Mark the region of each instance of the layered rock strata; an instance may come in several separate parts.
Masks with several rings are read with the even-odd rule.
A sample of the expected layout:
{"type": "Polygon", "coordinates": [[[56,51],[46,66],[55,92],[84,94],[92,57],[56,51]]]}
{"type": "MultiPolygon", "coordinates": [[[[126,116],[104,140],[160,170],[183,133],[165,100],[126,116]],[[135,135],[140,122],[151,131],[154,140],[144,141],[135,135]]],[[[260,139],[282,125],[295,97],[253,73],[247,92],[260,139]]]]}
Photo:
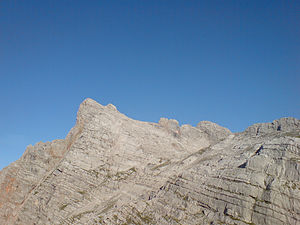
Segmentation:
{"type": "Polygon", "coordinates": [[[114,105],[103,106],[90,99],[86,99],[80,106],[77,116],[77,122],[65,139],[29,146],[21,158],[4,169],[0,173],[0,224],[42,224],[190,224],[300,224],[300,121],[293,118],[283,118],[270,123],[256,124],[248,128],[243,132],[234,134],[227,129],[208,121],[202,121],[195,127],[188,125],[179,126],[178,121],[162,118],[157,124],[133,120],[118,112],[114,105]]]}

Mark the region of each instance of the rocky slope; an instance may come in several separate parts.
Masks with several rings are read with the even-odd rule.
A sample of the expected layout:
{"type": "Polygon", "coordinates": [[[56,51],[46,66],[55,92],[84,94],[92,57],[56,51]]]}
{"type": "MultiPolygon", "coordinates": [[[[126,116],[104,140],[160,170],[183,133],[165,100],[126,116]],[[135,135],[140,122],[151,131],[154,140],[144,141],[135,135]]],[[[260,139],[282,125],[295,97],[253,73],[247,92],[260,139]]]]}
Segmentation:
{"type": "Polygon", "coordinates": [[[122,114],[112,105],[103,106],[90,99],[86,99],[80,106],[77,116],[77,122],[65,139],[29,146],[21,158],[4,169],[0,173],[0,224],[42,224],[184,224],[188,225],[195,224],[300,224],[300,121],[293,118],[282,118],[271,123],[255,124],[241,133],[233,134],[227,129],[208,121],[202,121],[195,127],[188,125],[179,126],[177,121],[163,118],[157,123],[135,121],[122,114]]]}

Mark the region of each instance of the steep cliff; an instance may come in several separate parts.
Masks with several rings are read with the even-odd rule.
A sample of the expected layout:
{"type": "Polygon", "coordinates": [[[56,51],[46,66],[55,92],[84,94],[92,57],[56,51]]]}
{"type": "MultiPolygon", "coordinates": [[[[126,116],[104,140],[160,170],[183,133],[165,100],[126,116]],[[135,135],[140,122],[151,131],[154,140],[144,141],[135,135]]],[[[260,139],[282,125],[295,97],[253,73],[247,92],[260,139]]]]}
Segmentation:
{"type": "Polygon", "coordinates": [[[90,99],[86,99],[79,107],[76,124],[70,131],[65,140],[57,140],[28,147],[23,156],[0,172],[0,224],[117,224],[273,224],[300,224],[300,121],[293,118],[282,118],[271,123],[255,124],[241,133],[233,134],[229,130],[211,122],[203,121],[195,127],[188,125],[179,126],[178,121],[162,118],[157,124],[133,120],[118,112],[114,105],[103,106],[90,99]]]}

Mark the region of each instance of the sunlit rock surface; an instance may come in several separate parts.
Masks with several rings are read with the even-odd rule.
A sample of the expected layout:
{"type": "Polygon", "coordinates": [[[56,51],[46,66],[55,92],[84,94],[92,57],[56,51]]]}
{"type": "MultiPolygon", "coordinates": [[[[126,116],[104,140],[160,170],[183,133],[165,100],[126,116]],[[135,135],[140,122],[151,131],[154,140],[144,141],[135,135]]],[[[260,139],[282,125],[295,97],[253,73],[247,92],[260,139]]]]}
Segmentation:
{"type": "Polygon", "coordinates": [[[227,129],[209,121],[202,121],[195,127],[188,125],[180,126],[176,120],[163,118],[157,123],[140,122],[129,118],[117,111],[116,107],[112,105],[103,106],[91,99],[86,99],[80,106],[77,115],[77,122],[65,139],[29,146],[21,158],[4,169],[0,173],[0,224],[36,225],[71,224],[246,224],[288,224],[295,225],[300,223],[300,121],[294,118],[283,118],[270,123],[256,124],[247,128],[243,133],[233,134],[227,129]]]}

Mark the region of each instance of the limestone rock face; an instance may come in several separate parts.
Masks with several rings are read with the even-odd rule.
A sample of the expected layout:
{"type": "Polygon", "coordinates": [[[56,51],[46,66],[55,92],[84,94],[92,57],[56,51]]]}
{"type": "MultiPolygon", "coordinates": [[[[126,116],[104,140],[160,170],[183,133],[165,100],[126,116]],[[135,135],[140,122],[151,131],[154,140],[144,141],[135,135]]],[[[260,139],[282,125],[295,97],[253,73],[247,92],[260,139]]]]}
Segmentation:
{"type": "Polygon", "coordinates": [[[222,127],[215,123],[208,121],[202,121],[197,124],[197,128],[206,133],[209,135],[210,139],[211,140],[215,142],[219,142],[219,141],[223,140],[231,134],[231,132],[229,129],[222,127]]]}
{"type": "Polygon", "coordinates": [[[0,224],[36,225],[55,224],[226,224],[300,224],[300,121],[293,118],[284,118],[265,124],[255,124],[241,133],[233,134],[229,130],[211,122],[203,121],[195,127],[188,125],[179,126],[178,121],[163,118],[157,123],[140,122],[129,118],[122,114],[112,105],[103,106],[91,99],[86,99],[79,107],[76,124],[70,131],[65,140],[60,140],[28,146],[23,156],[0,172],[0,224]]]}
{"type": "Polygon", "coordinates": [[[276,131],[283,131],[287,132],[291,131],[292,132],[300,129],[300,121],[297,119],[290,117],[287,118],[282,118],[278,120],[276,120],[271,123],[261,123],[255,124],[246,129],[245,133],[246,132],[253,135],[253,134],[256,135],[267,133],[265,134],[270,133],[276,131]]]}

